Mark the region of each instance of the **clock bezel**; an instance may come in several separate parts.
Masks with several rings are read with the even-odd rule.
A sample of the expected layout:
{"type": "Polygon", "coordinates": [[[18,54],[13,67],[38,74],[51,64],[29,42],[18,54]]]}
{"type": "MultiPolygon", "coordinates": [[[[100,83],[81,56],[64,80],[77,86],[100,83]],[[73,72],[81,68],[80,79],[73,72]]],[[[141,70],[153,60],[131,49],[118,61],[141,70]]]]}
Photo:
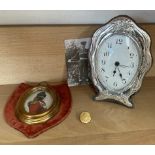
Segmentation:
{"type": "Polygon", "coordinates": [[[92,41],[90,50],[89,54],[89,58],[91,69],[92,82],[97,89],[98,90],[98,94],[95,98],[95,100],[101,100],[112,99],[120,102],[125,105],[129,107],[132,107],[133,105],[130,99],[130,97],[140,89],[144,75],[149,70],[151,66],[152,58],[150,52],[150,47],[151,41],[149,36],[146,32],[136,25],[136,24],[130,17],[124,16],[119,16],[114,18],[109,22],[105,25],[97,30],[94,34],[92,38],[92,41]],[[98,76],[95,63],[96,61],[96,53],[98,52],[99,48],[108,36],[109,37],[110,37],[117,34],[118,35],[124,35],[131,38],[137,46],[139,55],[139,65],[137,71],[137,72],[128,86],[127,86],[122,91],[112,92],[103,86],[98,77],[98,76]]]}
{"type": "MultiPolygon", "coordinates": [[[[132,87],[132,86],[135,81],[136,83],[135,78],[138,74],[138,69],[139,69],[142,62],[142,58],[141,51],[142,49],[139,44],[137,40],[135,40],[137,39],[128,35],[115,33],[112,34],[111,34],[107,36],[104,37],[99,44],[97,50],[96,48],[96,52],[95,54],[96,58],[94,59],[97,59],[97,54],[99,51],[104,41],[105,41],[109,38],[115,35],[119,35],[128,37],[129,38],[133,41],[136,46],[137,52],[139,56],[139,61],[137,71],[132,79],[129,84],[124,87],[125,88],[113,90],[107,90],[110,92],[115,94],[119,94],[127,90],[132,87]],[[118,92],[115,92],[116,91],[118,92]]],[[[109,88],[105,88],[107,87],[103,85],[99,78],[98,79],[102,86],[103,87],[106,89],[107,89],[109,88]]],[[[96,70],[96,74],[98,77],[98,74],[96,70]]],[[[96,63],[95,61],[95,65],[96,67],[96,63]]]]}

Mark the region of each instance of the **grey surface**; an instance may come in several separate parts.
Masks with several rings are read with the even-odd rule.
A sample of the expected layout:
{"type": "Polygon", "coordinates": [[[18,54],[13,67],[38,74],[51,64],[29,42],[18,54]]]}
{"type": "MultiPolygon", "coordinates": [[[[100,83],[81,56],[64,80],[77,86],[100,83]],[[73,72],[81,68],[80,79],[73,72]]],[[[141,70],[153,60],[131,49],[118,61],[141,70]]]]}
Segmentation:
{"type": "Polygon", "coordinates": [[[22,10],[20,11],[0,11],[0,25],[25,24],[101,24],[105,23],[111,19],[112,18],[118,15],[128,15],[130,16],[139,23],[154,23],[155,21],[155,11],[147,10],[127,10],[129,11],[122,10],[118,10],[112,11],[114,10],[109,11],[105,10],[81,11],[35,11],[26,11],[22,10]]]}

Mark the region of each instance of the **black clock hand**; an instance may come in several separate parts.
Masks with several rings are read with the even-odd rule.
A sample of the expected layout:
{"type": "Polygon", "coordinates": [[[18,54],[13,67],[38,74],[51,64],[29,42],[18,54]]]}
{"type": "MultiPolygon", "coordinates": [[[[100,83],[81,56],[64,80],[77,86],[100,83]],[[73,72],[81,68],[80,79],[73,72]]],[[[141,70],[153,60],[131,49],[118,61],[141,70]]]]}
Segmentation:
{"type": "Polygon", "coordinates": [[[120,71],[118,67],[119,75],[121,78],[121,80],[122,78],[123,80],[122,75],[120,71]]]}
{"type": "Polygon", "coordinates": [[[116,70],[119,65],[119,62],[117,60],[114,64],[115,66],[115,70],[113,72],[113,77],[116,73],[116,70]]]}
{"type": "Polygon", "coordinates": [[[113,72],[113,77],[116,73],[116,69],[118,68],[119,74],[119,76],[122,78],[120,79],[124,79],[122,77],[122,75],[118,67],[120,67],[118,66],[125,68],[126,67],[130,67],[125,65],[120,65],[120,64],[117,60],[115,63],[115,70],[113,72]]]}
{"type": "Polygon", "coordinates": [[[113,76],[115,76],[117,67],[115,67],[115,70],[113,72],[113,76]]]}
{"type": "Polygon", "coordinates": [[[123,79],[122,74],[120,71],[120,69],[118,67],[119,75],[121,79],[124,84],[127,82],[125,81],[127,80],[123,79]]]}

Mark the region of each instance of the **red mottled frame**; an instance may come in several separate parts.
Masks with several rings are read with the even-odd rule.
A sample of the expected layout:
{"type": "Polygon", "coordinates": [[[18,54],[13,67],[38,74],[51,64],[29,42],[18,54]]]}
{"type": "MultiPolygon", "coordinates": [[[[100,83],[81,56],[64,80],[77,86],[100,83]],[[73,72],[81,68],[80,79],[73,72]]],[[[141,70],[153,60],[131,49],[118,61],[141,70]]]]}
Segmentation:
{"type": "Polygon", "coordinates": [[[59,96],[60,98],[60,109],[58,113],[52,118],[44,123],[38,124],[29,125],[18,120],[18,119],[15,114],[15,108],[18,101],[21,95],[23,95],[25,91],[29,89],[35,87],[30,85],[23,83],[18,86],[9,99],[6,105],[4,112],[5,119],[8,124],[12,127],[18,130],[23,133],[23,134],[29,138],[32,138],[37,136],[50,128],[51,128],[57,125],[61,122],[67,117],[71,110],[71,96],[69,88],[67,85],[68,84],[54,85],[48,85],[49,88],[54,89],[59,96]]]}

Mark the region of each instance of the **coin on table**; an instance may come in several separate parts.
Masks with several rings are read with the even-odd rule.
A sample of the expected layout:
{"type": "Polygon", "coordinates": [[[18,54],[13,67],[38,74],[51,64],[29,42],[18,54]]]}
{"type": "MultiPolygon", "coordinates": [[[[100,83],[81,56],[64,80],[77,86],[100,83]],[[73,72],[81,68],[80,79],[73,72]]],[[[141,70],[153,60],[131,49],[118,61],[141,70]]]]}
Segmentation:
{"type": "Polygon", "coordinates": [[[80,121],[83,123],[89,123],[91,121],[91,117],[89,112],[82,112],[80,115],[80,121]]]}

